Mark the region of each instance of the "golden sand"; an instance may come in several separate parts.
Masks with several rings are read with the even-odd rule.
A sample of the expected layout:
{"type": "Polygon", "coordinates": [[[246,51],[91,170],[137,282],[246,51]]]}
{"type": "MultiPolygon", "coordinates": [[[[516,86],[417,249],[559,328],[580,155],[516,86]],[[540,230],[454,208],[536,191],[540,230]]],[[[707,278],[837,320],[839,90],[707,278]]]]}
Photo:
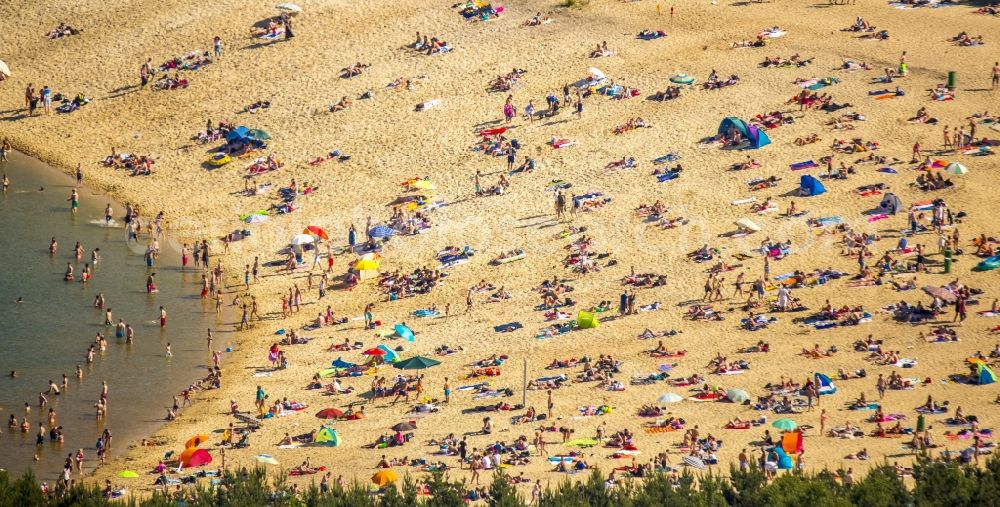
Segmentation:
{"type": "MultiPolygon", "coordinates": [[[[478,253],[429,295],[386,303],[371,282],[350,292],[334,291],[320,304],[309,290],[301,313],[281,322],[279,297],[294,283],[305,289],[305,274],[280,275],[271,267],[252,289],[267,316],[250,332],[223,338],[237,349],[226,357],[223,390],[201,393],[196,404],[156,434],[166,446],[132,449],[96,473],[101,480],[124,468],[148,471],[167,450],[180,451],[189,435],[225,428],[230,399],[251,410],[256,383],[272,395],[310,404],[302,414],[266,421],[247,449],[226,451],[227,466],[254,465],[256,454],[270,453],[287,469],[306,458],[348,477],[370,475],[380,456],[437,459],[426,440],[480,429],[481,415],[462,412],[481,403],[460,392],[440,412],[420,419],[412,443],[383,451],[361,448],[406,416],[407,403],[370,402],[365,420],[335,424],[345,443],[335,448],[275,449],[278,439],[318,428],[315,411],[360,400],[356,395],[329,397],[303,389],[312,375],[339,355],[356,362],[361,354],[324,352],[330,344],[348,339],[380,344],[358,321],[309,333],[312,344],[284,347],[292,366],[269,377],[252,378],[253,368],[264,366],[275,329],[304,325],[329,303],[337,315],[359,316],[366,303],[376,302],[376,317],[387,325],[406,321],[419,335],[402,355],[427,355],[443,342],[466,349],[424,373],[426,394],[440,399],[444,376],[460,386],[471,362],[501,352],[510,356],[492,386],[514,388],[517,396],[481,402],[520,402],[521,364],[527,358],[530,378],[579,370],[544,371],[551,360],[611,353],[624,362],[619,379],[652,372],[665,362],[642,354],[656,343],[635,338],[645,329],[683,331],[664,343],[689,351],[671,375],[708,374],[710,384],[761,394],[762,385],[784,375],[802,381],[812,373],[867,368],[868,379],[838,382],[839,393],[822,399],[831,426],[862,422],[873,412],[842,409],[862,392],[874,400],[876,376],[893,368],[869,365],[850,343],[871,334],[920,364],[900,374],[933,381],[912,391],[891,391],[883,402],[887,413],[907,413],[912,427],[916,408],[929,394],[979,416],[987,428],[997,415],[996,386],[973,387],[939,382],[964,370],[963,357],[994,347],[986,331],[994,322],[973,315],[959,331],[962,342],[938,345],[919,342],[920,327],[896,324],[880,313],[867,325],[818,331],[791,322],[798,314],[782,315],[768,330],[752,333],[737,328],[742,312],[718,302],[727,319],[719,323],[683,321],[687,301],[699,299],[708,264],[691,263],[684,254],[706,244],[723,248],[723,258],[757,247],[763,238],[794,241],[794,254],[771,265],[772,274],[829,267],[856,274],[856,262],[839,254],[838,236],[816,236],[803,220],[756,214],[729,202],[749,196],[744,180],[773,175],[782,178],[777,187],[752,194],[775,197],[784,210],[801,173],[788,171],[789,163],[826,156],[834,138],[857,137],[881,142],[881,154],[908,160],[914,140],[933,150],[940,145],[941,125],[964,125],[969,114],[995,109],[997,94],[987,91],[994,39],[985,47],[958,47],[945,40],[959,32],[995,34],[995,21],[964,6],[903,11],[874,0],[843,7],[815,3],[678,2],[675,16],[657,15],[655,2],[594,1],[584,8],[562,9],[549,2],[513,1],[499,20],[470,24],[445,4],[423,1],[396,3],[303,0],[294,40],[265,44],[247,35],[252,24],[275,13],[269,6],[230,2],[130,1],[117,7],[98,2],[30,2],[0,9],[12,22],[0,37],[1,55],[15,74],[0,86],[5,111],[0,130],[17,148],[67,170],[82,161],[88,182],[149,211],[166,210],[174,240],[214,237],[242,227],[254,231],[222,258],[234,285],[255,254],[272,261],[291,236],[310,223],[330,230],[334,244],[344,244],[348,225],[385,220],[405,178],[429,175],[449,205],[430,213],[433,228],[418,236],[394,238],[383,251],[384,271],[437,267],[433,254],[448,245],[471,245],[478,253]],[[512,92],[515,105],[545,107],[544,95],[586,76],[591,65],[642,94],[632,99],[587,98],[582,120],[566,110],[552,120],[513,123],[511,134],[539,164],[535,173],[513,175],[507,196],[473,197],[473,175],[482,170],[483,186],[494,185],[506,162],[470,150],[479,128],[500,126],[505,93],[487,93],[491,79],[516,67],[528,70],[512,92]],[[208,147],[188,141],[209,118],[265,129],[275,137],[269,146],[287,165],[257,181],[318,183],[319,192],[298,199],[301,211],[247,227],[236,216],[269,206],[274,197],[244,197],[241,161],[210,171],[201,166],[208,147]],[[631,269],[668,275],[667,286],[638,291],[638,305],[660,301],[663,308],[541,341],[533,337],[546,324],[532,288],[553,275],[570,279],[581,307],[618,299],[620,280],[631,269]],[[600,191],[614,199],[602,209],[580,215],[572,225],[587,227],[596,250],[611,252],[618,265],[577,276],[560,264],[566,250],[546,185],[565,178],[575,192],[600,191]],[[725,116],[750,117],[775,110],[790,111],[796,123],[769,131],[773,144],[750,154],[764,164],[760,170],[728,172],[747,152],[698,148],[725,116]],[[190,87],[173,91],[137,90],[138,68],[147,57],[155,63],[197,49],[210,51],[215,34],[224,40],[223,59],[188,75],[190,87]],[[799,91],[795,78],[838,76],[842,83],[821,90],[869,118],[850,133],[838,133],[823,125],[832,115],[782,104],[799,91]],[[95,100],[72,115],[20,118],[26,82],[95,100]],[[711,70],[741,76],[739,85],[716,91],[691,90],[669,103],[645,100],[679,71],[703,80],[711,70]],[[155,175],[137,178],[97,165],[112,149],[156,157],[155,175]],[[877,102],[866,94],[885,67],[894,67],[905,49],[911,75],[896,82],[907,96],[877,102]],[[658,200],[691,223],[675,230],[659,230],[633,215],[637,205],[658,200]],[[476,305],[464,315],[466,289],[481,279],[510,290],[512,300],[476,305]],[[680,178],[660,185],[651,174],[653,157],[679,152],[684,171],[680,178]],[[417,31],[441,37],[455,50],[430,57],[404,49],[417,31]],[[889,41],[869,41],[841,31],[859,14],[891,34],[889,41]],[[717,353],[751,362],[743,375],[712,376],[704,366],[717,353]],[[776,24],[789,33],[761,49],[729,49],[729,45],[776,24]],[[959,71],[958,100],[933,103],[924,90],[945,80],[948,70],[959,71]],[[816,58],[808,68],[758,68],[764,57],[795,54],[816,58]],[[749,216],[764,230],[743,240],[716,237],[749,216]],[[325,105],[370,89],[375,96],[339,113],[324,113],[325,105]],[[53,42],[41,35],[63,19],[85,32],[53,42]],[[487,265],[500,251],[526,247],[528,259],[501,266],[487,265]],[[415,319],[409,313],[433,304],[452,307],[448,319],[415,319]],[[796,353],[815,344],[840,348],[835,358],[811,360],[796,353]],[[906,123],[921,105],[942,121],[937,127],[906,123]],[[346,163],[307,164],[336,147],[353,157],[346,163]],[[640,162],[634,170],[605,172],[604,165],[627,154],[640,162]],[[653,126],[617,135],[610,129],[638,115],[653,126]],[[386,90],[388,81],[426,76],[411,92],[386,90]],[[340,69],[357,61],[372,65],[364,75],[339,79],[340,69]],[[871,63],[872,72],[840,72],[843,58],[871,63]],[[735,354],[758,340],[771,342],[769,354],[735,354]],[[591,60],[588,53],[603,40],[618,55],[591,60]],[[253,115],[237,112],[260,99],[272,101],[269,110],[253,115]],[[544,144],[554,136],[576,140],[575,147],[555,150],[544,144]],[[635,33],[647,28],[670,34],[656,41],[636,40],[635,33]],[[522,26],[538,10],[555,21],[539,27],[522,26]],[[495,334],[493,325],[522,321],[521,331],[495,334]],[[799,148],[792,140],[814,132],[822,141],[799,148]],[[427,112],[414,112],[414,105],[437,98],[442,103],[427,112]]],[[[992,233],[996,159],[948,155],[971,169],[952,189],[926,195],[907,186],[918,174],[903,163],[889,176],[864,163],[849,180],[828,182],[825,196],[793,200],[812,217],[839,215],[860,231],[889,235],[873,248],[878,254],[894,246],[906,213],[870,225],[860,213],[876,205],[879,197],[858,197],[854,187],[886,181],[905,203],[939,197],[970,216],[960,225],[964,249],[975,235],[992,233]]],[[[662,383],[612,392],[573,382],[555,392],[555,424],[589,437],[599,425],[636,432],[640,463],[680,442],[682,433],[645,434],[635,411],[665,392],[689,393],[662,383]],[[576,418],[578,405],[613,405],[608,416],[576,418]]],[[[732,404],[684,402],[666,409],[725,442],[718,458],[729,463],[764,430],[723,430],[728,418],[781,417],[732,404]]],[[[866,447],[875,460],[911,461],[899,439],[844,440],[821,437],[815,428],[805,435],[807,467],[865,467],[842,457],[866,447]]],[[[828,299],[836,306],[862,304],[870,311],[899,300],[930,302],[920,291],[896,294],[887,288],[850,288],[844,279],[793,293],[815,311],[828,299]]],[[[955,279],[986,291],[969,313],[989,305],[997,291],[995,273],[969,273],[976,260],[965,254],[952,274],[919,275],[919,284],[939,285],[955,279]]],[[[532,435],[537,425],[510,425],[516,412],[494,412],[495,435],[469,437],[470,448],[532,435]]],[[[607,459],[613,449],[585,449],[586,460],[606,470],[630,461],[607,459]]],[[[530,478],[560,480],[544,459],[537,457],[523,469],[530,478]]],[[[941,416],[931,416],[936,440],[951,450],[968,444],[944,440],[941,416]]],[[[749,281],[762,274],[761,259],[742,261],[749,281]]],[[[544,413],[545,392],[528,391],[528,403],[544,413]]],[[[789,417],[818,428],[819,410],[789,417]]],[[[565,452],[557,433],[546,433],[550,453],[565,452]]],[[[364,393],[370,376],[343,381],[364,393]]],[[[151,487],[151,476],[125,485],[138,490],[151,487]]],[[[936,253],[935,234],[915,238],[936,253]]],[[[338,273],[351,259],[345,255],[336,259],[338,273]]],[[[849,164],[860,156],[836,155],[849,164]]]]}

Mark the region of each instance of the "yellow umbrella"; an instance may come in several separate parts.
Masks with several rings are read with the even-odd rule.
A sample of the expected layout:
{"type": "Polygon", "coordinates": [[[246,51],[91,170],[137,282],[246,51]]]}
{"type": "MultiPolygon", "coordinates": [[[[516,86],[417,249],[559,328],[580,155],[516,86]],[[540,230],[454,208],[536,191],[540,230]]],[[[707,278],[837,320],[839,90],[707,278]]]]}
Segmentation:
{"type": "Polygon", "coordinates": [[[398,476],[393,470],[389,469],[385,469],[377,472],[373,475],[371,479],[373,483],[380,487],[383,487],[394,482],[398,480],[398,476]]]}
{"type": "Polygon", "coordinates": [[[380,264],[376,259],[368,258],[362,258],[354,263],[353,268],[358,271],[377,270],[380,268],[380,264]]]}
{"type": "Polygon", "coordinates": [[[185,444],[185,449],[198,447],[201,444],[210,440],[210,436],[206,434],[199,434],[190,438],[185,444]]]}
{"type": "Polygon", "coordinates": [[[436,185],[429,180],[423,179],[419,179],[410,186],[413,188],[425,190],[432,190],[436,189],[436,185]]]}

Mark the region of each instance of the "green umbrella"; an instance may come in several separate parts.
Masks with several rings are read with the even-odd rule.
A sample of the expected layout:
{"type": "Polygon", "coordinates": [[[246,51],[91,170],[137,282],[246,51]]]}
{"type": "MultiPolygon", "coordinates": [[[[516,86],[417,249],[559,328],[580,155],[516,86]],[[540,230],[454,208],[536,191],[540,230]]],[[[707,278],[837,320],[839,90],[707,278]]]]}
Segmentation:
{"type": "Polygon", "coordinates": [[[739,389],[729,389],[726,393],[727,398],[732,402],[737,403],[742,403],[750,399],[749,395],[746,391],[739,389]]]}
{"type": "Polygon", "coordinates": [[[120,472],[116,475],[120,478],[138,478],[139,476],[136,472],[129,470],[125,470],[120,472]]]}
{"type": "Polygon", "coordinates": [[[270,140],[271,136],[265,131],[261,129],[252,129],[247,132],[247,137],[259,140],[270,140]]]}
{"type": "Polygon", "coordinates": [[[438,365],[441,363],[439,361],[421,356],[415,356],[405,360],[394,363],[394,367],[398,369],[405,369],[409,370],[414,369],[423,369],[438,365]]]}
{"type": "Polygon", "coordinates": [[[792,431],[796,429],[798,425],[793,421],[787,418],[784,418],[773,421],[772,426],[784,431],[792,431]]]}

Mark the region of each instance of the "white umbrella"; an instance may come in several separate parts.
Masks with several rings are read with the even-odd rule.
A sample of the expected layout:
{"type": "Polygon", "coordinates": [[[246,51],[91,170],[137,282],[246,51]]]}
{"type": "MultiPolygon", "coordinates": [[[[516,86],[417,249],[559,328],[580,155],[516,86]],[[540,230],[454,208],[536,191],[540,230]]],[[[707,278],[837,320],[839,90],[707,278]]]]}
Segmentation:
{"type": "Polygon", "coordinates": [[[734,223],[739,227],[747,230],[756,232],[761,230],[760,226],[759,226],[749,219],[748,218],[744,218],[739,220],[734,223]]]}
{"type": "Polygon", "coordinates": [[[605,79],[605,74],[601,71],[598,69],[594,67],[589,67],[588,71],[595,80],[601,80],[605,79]]]}
{"type": "Polygon", "coordinates": [[[665,393],[656,400],[661,403],[674,403],[682,401],[684,398],[674,393],[665,393]]]}
{"type": "Polygon", "coordinates": [[[287,12],[292,15],[298,14],[303,12],[302,8],[295,4],[291,3],[281,3],[275,6],[280,11],[287,12]]]}
{"type": "Polygon", "coordinates": [[[702,469],[706,468],[704,461],[696,457],[692,456],[682,456],[682,462],[694,468],[698,469],[702,469]]]}
{"type": "Polygon", "coordinates": [[[291,245],[298,246],[307,244],[311,244],[316,240],[313,236],[306,234],[298,234],[291,239],[291,245]]]}
{"type": "Polygon", "coordinates": [[[946,172],[951,174],[958,175],[963,175],[968,173],[968,169],[964,165],[960,163],[955,162],[948,165],[945,169],[946,172]]]}
{"type": "Polygon", "coordinates": [[[7,76],[11,76],[11,72],[8,66],[4,61],[0,60],[0,73],[1,73],[7,76]]]}

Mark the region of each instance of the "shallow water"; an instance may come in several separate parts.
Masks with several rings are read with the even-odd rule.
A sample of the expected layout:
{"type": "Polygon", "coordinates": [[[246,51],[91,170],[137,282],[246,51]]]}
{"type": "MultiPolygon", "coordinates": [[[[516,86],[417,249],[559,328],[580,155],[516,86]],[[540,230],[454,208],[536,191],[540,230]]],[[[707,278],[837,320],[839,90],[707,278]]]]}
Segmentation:
{"type": "MultiPolygon", "coordinates": [[[[154,268],[159,293],[145,293],[146,268],[143,253],[148,240],[140,236],[140,246],[126,246],[124,229],[101,226],[108,197],[81,188],[81,204],[76,216],[70,215],[68,198],[75,180],[29,157],[14,153],[0,169],[11,178],[12,188],[0,198],[0,359],[0,415],[3,431],[0,441],[0,467],[18,473],[30,466],[41,479],[51,480],[58,477],[67,454],[83,448],[86,455],[85,470],[97,464],[95,441],[106,427],[113,433],[112,455],[152,432],[163,420],[173,395],[204,374],[211,360],[206,341],[206,329],[218,325],[213,305],[204,305],[199,301],[200,274],[180,271],[179,252],[170,249],[168,241],[160,240],[162,253],[154,268]],[[116,322],[121,317],[136,330],[135,344],[129,345],[114,337],[114,328],[103,327],[104,313],[93,306],[96,293],[103,292],[116,322]],[[54,408],[65,435],[64,445],[48,440],[37,448],[35,443],[39,422],[45,423],[48,408],[54,408]],[[58,396],[48,395],[49,406],[39,408],[39,392],[47,390],[49,379],[61,385],[63,373],[70,377],[68,390],[58,396]],[[100,395],[102,380],[109,384],[109,413],[103,422],[96,421],[94,405],[100,395]],[[31,405],[29,433],[11,432],[6,423],[12,413],[20,420],[25,414],[25,401],[31,405]],[[78,281],[93,248],[100,248],[101,260],[88,284],[78,281]],[[88,365],[85,353],[100,331],[108,342],[107,350],[88,365]],[[74,263],[77,282],[62,281],[67,262],[74,263]],[[168,310],[168,325],[162,330],[158,321],[161,304],[168,310]],[[82,261],[76,262],[73,251],[76,241],[81,241],[85,251],[82,261]],[[53,235],[60,244],[56,256],[49,256],[48,247],[53,235]],[[76,364],[84,368],[83,380],[75,378],[76,364]],[[168,359],[164,350],[169,342],[174,356],[168,359]],[[17,372],[16,379],[9,376],[11,369],[17,372]],[[20,296],[25,303],[14,303],[20,296]]],[[[213,348],[223,348],[227,335],[216,331],[213,348]]],[[[113,202],[115,218],[120,224],[124,206],[113,202]]]]}

